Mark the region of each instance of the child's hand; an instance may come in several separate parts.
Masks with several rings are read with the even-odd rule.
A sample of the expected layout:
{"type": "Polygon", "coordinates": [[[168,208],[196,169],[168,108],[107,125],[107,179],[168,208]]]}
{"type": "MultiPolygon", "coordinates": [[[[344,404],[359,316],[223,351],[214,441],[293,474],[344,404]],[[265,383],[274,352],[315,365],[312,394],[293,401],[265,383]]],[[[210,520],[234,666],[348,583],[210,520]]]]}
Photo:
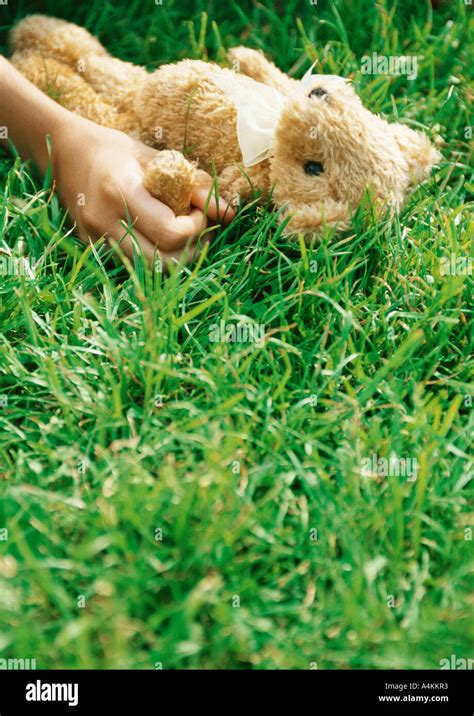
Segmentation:
{"type": "MultiPolygon", "coordinates": [[[[188,216],[176,216],[169,207],[151,196],[143,186],[143,170],[157,152],[120,132],[75,117],[56,134],[56,142],[53,146],[53,174],[60,197],[76,224],[81,238],[95,240],[104,235],[112,243],[117,242],[126,256],[132,258],[132,237],[124,227],[128,224],[133,225],[133,233],[149,261],[161,255],[164,265],[172,258],[179,258],[186,246],[190,247],[187,256],[192,257],[196,241],[209,224],[203,212],[212,186],[212,178],[203,172],[199,174],[201,181],[192,198],[194,207],[188,216]]],[[[220,218],[230,220],[234,215],[224,201],[219,201],[220,218]]],[[[218,219],[216,200],[211,198],[208,208],[208,217],[212,220],[218,219]]]]}
{"type": "MultiPolygon", "coordinates": [[[[75,222],[81,238],[94,240],[104,235],[112,242],[120,242],[121,249],[127,257],[132,258],[132,239],[123,224],[132,224],[134,233],[146,257],[152,260],[157,250],[164,263],[175,257],[179,258],[187,244],[191,244],[188,256],[192,257],[194,247],[200,234],[207,226],[207,220],[203,213],[212,183],[211,177],[203,172],[199,174],[201,182],[192,196],[193,210],[189,216],[177,216],[164,204],[151,196],[143,187],[143,168],[157,154],[154,150],[118,131],[105,128],[70,112],[41,92],[27,80],[6,60],[0,55],[0,126],[7,129],[7,139],[0,138],[0,144],[8,144],[8,139],[13,142],[23,159],[33,159],[43,174],[47,171],[49,160],[45,136],[50,135],[52,140],[52,154],[51,161],[56,188],[64,205],[75,222]]],[[[235,214],[222,199],[219,203],[219,218],[229,221],[235,214]]],[[[207,215],[213,222],[218,218],[215,199],[210,199],[207,215]]]]}

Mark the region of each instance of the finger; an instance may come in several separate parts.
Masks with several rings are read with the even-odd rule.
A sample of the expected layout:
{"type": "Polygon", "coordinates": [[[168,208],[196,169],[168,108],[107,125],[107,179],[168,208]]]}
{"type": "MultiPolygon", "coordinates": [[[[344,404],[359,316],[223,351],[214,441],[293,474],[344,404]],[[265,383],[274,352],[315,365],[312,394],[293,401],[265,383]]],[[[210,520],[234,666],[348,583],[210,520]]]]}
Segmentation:
{"type": "Polygon", "coordinates": [[[143,234],[134,228],[132,233],[120,233],[120,229],[115,236],[107,236],[108,243],[113,247],[118,247],[117,252],[121,259],[121,254],[125,255],[130,261],[134,262],[135,257],[141,251],[149,266],[153,268],[158,272],[167,271],[171,262],[183,263],[188,264],[200,254],[197,242],[185,248],[167,252],[159,249],[157,245],[152,243],[143,234]]]}
{"type": "Polygon", "coordinates": [[[204,211],[207,209],[207,215],[213,220],[221,220],[229,224],[235,217],[235,213],[230,204],[221,197],[217,200],[215,196],[213,180],[206,172],[199,172],[198,177],[198,183],[194,189],[191,198],[192,204],[204,211]]]}
{"type": "Polygon", "coordinates": [[[207,220],[202,211],[195,207],[188,216],[176,216],[170,208],[149,194],[141,182],[132,188],[128,196],[128,210],[131,218],[138,230],[151,241],[167,252],[181,249],[191,240],[198,237],[200,233],[207,228],[207,220]]]}
{"type": "Polygon", "coordinates": [[[105,232],[100,236],[87,230],[81,226],[75,225],[76,230],[82,242],[86,244],[95,243],[100,239],[104,239],[110,245],[121,260],[125,257],[133,262],[136,255],[142,253],[149,266],[160,272],[167,271],[171,262],[182,262],[186,264],[199,257],[203,244],[208,242],[210,237],[205,237],[184,248],[168,251],[161,250],[157,245],[147,239],[140,231],[135,228],[127,230],[118,221],[112,232],[105,232]]]}
{"type": "Polygon", "coordinates": [[[116,249],[116,252],[121,259],[123,255],[133,262],[134,256],[134,250],[136,255],[142,252],[145,258],[150,265],[159,257],[158,248],[137,230],[133,230],[133,235],[117,221],[111,232],[105,232],[100,236],[88,231],[84,228],[80,227],[78,232],[81,240],[85,243],[95,243],[100,239],[105,239],[108,244],[116,249]],[[133,238],[135,236],[135,243],[133,238]]]}
{"type": "Polygon", "coordinates": [[[142,253],[149,266],[153,266],[160,259],[158,248],[137,230],[133,229],[133,235],[119,229],[107,235],[107,241],[121,259],[122,254],[132,262],[133,265],[136,256],[142,253]]]}

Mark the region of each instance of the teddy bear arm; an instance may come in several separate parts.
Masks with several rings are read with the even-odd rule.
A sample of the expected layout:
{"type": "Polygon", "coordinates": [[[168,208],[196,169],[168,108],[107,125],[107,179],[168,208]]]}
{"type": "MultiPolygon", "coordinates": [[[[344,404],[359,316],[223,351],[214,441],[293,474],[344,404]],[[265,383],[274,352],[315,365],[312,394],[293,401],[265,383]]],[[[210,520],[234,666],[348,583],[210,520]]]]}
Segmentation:
{"type": "Polygon", "coordinates": [[[225,168],[218,177],[218,183],[219,195],[223,197],[226,201],[234,204],[238,204],[239,198],[243,201],[251,200],[254,192],[262,191],[265,198],[268,195],[270,188],[268,160],[253,166],[245,168],[237,164],[230,165],[225,168]]]}
{"type": "Polygon", "coordinates": [[[197,171],[194,165],[186,159],[182,153],[174,150],[162,150],[157,153],[154,159],[149,162],[145,169],[144,176],[144,185],[150,194],[171,208],[176,215],[182,215],[189,214],[191,209],[191,197],[193,190],[197,183],[197,171]]]}
{"type": "Polygon", "coordinates": [[[314,203],[293,205],[290,203],[286,203],[286,207],[281,216],[281,221],[289,220],[284,230],[284,235],[291,238],[301,233],[307,242],[311,241],[316,236],[324,232],[325,226],[329,229],[337,227],[338,230],[344,230],[348,228],[350,224],[350,214],[349,209],[346,203],[332,200],[333,199],[327,199],[320,203],[314,203]]]}
{"type": "Polygon", "coordinates": [[[298,84],[297,80],[290,78],[265,57],[262,52],[241,46],[229,49],[228,56],[234,70],[254,79],[255,80],[273,87],[284,94],[290,94],[298,84]]]}

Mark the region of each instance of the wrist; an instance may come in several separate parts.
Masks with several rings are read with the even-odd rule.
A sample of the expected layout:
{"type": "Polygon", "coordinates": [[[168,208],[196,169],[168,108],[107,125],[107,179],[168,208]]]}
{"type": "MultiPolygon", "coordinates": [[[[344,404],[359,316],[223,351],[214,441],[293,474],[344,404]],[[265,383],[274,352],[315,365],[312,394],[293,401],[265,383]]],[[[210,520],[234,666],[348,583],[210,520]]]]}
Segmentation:
{"type": "Polygon", "coordinates": [[[68,111],[56,103],[52,101],[48,107],[43,108],[41,118],[32,128],[28,135],[26,151],[27,157],[33,160],[43,174],[45,172],[50,161],[54,167],[56,156],[60,151],[62,146],[67,143],[67,137],[69,126],[74,118],[68,111]]]}
{"type": "Polygon", "coordinates": [[[50,133],[51,141],[51,159],[53,176],[57,176],[60,167],[73,164],[78,156],[84,157],[90,153],[95,154],[100,145],[99,126],[88,120],[65,109],[64,114],[58,116],[50,133]]]}
{"type": "Polygon", "coordinates": [[[71,121],[74,116],[67,110],[30,83],[25,77],[2,56],[0,56],[0,124],[6,127],[7,133],[4,143],[8,145],[10,141],[23,159],[32,159],[37,165],[41,172],[45,173],[49,160],[49,156],[46,138],[49,134],[54,142],[59,141],[64,129],[71,121]]]}

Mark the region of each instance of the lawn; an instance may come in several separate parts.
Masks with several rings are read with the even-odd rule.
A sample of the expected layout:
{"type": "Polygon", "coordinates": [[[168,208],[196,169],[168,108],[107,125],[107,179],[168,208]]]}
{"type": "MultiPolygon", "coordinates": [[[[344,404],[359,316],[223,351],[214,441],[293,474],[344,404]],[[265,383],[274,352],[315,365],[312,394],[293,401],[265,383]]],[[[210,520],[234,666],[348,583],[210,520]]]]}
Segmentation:
{"type": "Polygon", "coordinates": [[[285,239],[270,206],[243,206],[232,226],[220,231],[199,263],[164,275],[147,269],[139,259],[126,269],[100,248],[87,249],[72,235],[56,197],[27,164],[0,154],[0,247],[30,258],[31,276],[3,271],[0,289],[0,658],[35,658],[37,668],[289,668],[294,669],[439,668],[441,658],[472,658],[473,640],[469,563],[472,556],[472,507],[469,503],[469,425],[472,421],[472,265],[469,261],[473,226],[470,157],[473,58],[466,39],[473,28],[472,7],[459,0],[430,6],[429,2],[284,1],[132,2],[12,1],[0,7],[0,51],[6,52],[7,31],[18,18],[37,10],[86,25],[115,55],[153,68],[164,62],[190,57],[225,61],[225,50],[238,43],[264,49],[280,67],[300,78],[316,58],[319,72],[348,76],[369,108],[427,132],[443,154],[443,162],[394,220],[376,213],[369,199],[355,216],[351,230],[335,236],[329,231],[312,247],[285,239]],[[361,58],[371,54],[418,57],[417,77],[365,74],[361,58]],[[256,326],[265,335],[264,341],[212,341],[221,320],[228,327],[256,326]],[[415,468],[405,474],[389,474],[372,463],[391,459],[415,468]]]}

